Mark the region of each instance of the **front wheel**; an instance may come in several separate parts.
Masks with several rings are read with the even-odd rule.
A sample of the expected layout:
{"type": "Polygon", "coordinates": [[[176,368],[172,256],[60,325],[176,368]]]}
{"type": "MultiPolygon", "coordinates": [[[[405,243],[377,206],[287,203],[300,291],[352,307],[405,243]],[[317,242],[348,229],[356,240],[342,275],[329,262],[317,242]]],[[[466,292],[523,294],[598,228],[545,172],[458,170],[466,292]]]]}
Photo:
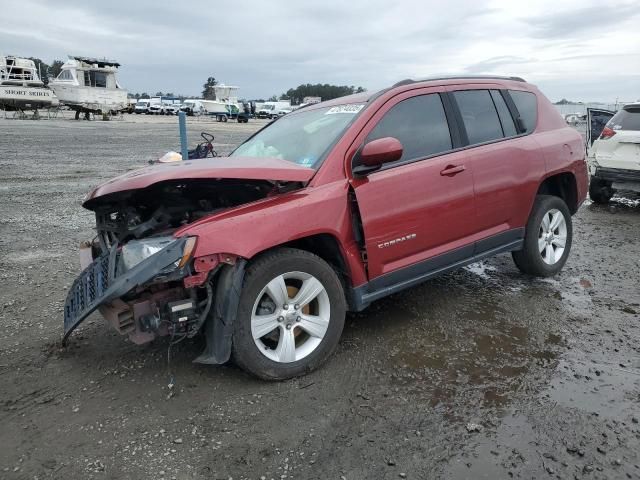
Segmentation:
{"type": "Polygon", "coordinates": [[[261,256],[247,268],[233,335],[233,358],[239,366],[258,377],[269,380],[283,380],[310,372],[323,363],[335,351],[345,322],[346,303],[341,281],[332,267],[316,255],[302,250],[282,248],[261,256]]]}
{"type": "Polygon", "coordinates": [[[538,195],[535,200],[533,208],[526,226],[523,249],[513,252],[512,256],[517,267],[524,273],[537,276],[546,277],[555,275],[562,269],[568,257],[572,242],[572,224],[571,215],[566,204],[561,198],[548,195],[538,195]]]}

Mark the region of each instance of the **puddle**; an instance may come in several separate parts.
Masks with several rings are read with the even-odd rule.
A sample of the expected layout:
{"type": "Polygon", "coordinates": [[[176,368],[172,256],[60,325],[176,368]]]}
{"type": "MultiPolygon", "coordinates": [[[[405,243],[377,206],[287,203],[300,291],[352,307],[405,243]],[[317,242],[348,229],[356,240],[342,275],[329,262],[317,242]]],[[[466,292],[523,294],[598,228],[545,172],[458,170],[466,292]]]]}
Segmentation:
{"type": "Polygon", "coordinates": [[[461,399],[471,402],[479,401],[482,406],[500,408],[506,406],[527,381],[527,374],[532,367],[549,367],[555,361],[559,347],[563,342],[559,335],[551,334],[541,337],[531,332],[528,326],[516,323],[509,313],[491,302],[476,302],[476,309],[459,316],[459,322],[452,325],[432,325],[428,332],[417,336],[410,333],[396,340],[397,353],[392,354],[392,360],[399,368],[399,381],[406,384],[416,383],[421,385],[423,380],[430,383],[429,402],[432,407],[440,406],[447,410],[455,410],[454,404],[461,399]]]}
{"type": "Polygon", "coordinates": [[[555,296],[562,301],[562,306],[571,313],[579,313],[583,314],[592,309],[593,303],[589,293],[592,289],[591,282],[585,278],[572,276],[561,280],[550,278],[545,278],[537,279],[537,282],[550,285],[555,289],[555,296]]]}
{"type": "Polygon", "coordinates": [[[549,399],[563,406],[578,409],[590,414],[595,413],[604,417],[623,419],[640,406],[640,365],[626,365],[622,367],[609,357],[608,362],[582,359],[578,359],[574,353],[560,360],[557,369],[558,374],[551,380],[549,387],[544,393],[549,399]]]}

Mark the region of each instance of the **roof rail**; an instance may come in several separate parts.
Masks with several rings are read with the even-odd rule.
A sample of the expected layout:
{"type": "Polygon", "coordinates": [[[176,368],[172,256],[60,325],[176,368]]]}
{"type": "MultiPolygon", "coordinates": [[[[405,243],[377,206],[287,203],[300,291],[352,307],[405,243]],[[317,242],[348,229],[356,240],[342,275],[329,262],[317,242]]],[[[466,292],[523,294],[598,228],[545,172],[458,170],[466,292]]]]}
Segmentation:
{"type": "Polygon", "coordinates": [[[526,82],[523,78],[515,76],[506,76],[484,75],[462,75],[458,76],[432,77],[426,78],[414,80],[415,79],[406,79],[398,82],[394,84],[391,88],[422,82],[431,81],[447,80],[470,79],[470,80],[477,79],[482,79],[486,80],[488,79],[509,80],[513,81],[526,82]]]}

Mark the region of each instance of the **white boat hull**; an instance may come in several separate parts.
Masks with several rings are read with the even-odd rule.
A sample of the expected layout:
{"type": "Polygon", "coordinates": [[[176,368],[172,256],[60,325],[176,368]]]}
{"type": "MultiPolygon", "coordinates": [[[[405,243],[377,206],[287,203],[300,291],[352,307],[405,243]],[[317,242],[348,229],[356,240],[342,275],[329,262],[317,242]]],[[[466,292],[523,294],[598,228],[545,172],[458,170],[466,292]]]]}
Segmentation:
{"type": "Polygon", "coordinates": [[[0,106],[7,109],[31,110],[54,107],[58,105],[59,101],[53,91],[43,87],[28,87],[22,86],[0,85],[0,106]]]}
{"type": "Polygon", "coordinates": [[[80,109],[90,111],[100,111],[104,112],[124,110],[128,107],[127,91],[122,89],[111,89],[58,84],[52,82],[50,86],[54,91],[60,102],[72,108],[80,109]]]}
{"type": "Polygon", "coordinates": [[[227,104],[221,102],[210,100],[202,100],[201,102],[205,110],[206,114],[211,115],[220,114],[224,114],[228,113],[227,108],[227,104]]]}

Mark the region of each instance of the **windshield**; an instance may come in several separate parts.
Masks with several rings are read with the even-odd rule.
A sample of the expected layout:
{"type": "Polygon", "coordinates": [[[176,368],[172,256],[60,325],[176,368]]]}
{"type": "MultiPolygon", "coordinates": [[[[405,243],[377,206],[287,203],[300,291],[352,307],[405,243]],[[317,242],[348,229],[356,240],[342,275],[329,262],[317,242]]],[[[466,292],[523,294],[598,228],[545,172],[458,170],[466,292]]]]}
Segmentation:
{"type": "Polygon", "coordinates": [[[307,167],[318,168],[324,155],[364,106],[364,104],[350,104],[291,113],[266,127],[237,148],[230,156],[267,157],[273,157],[286,160],[307,167]]]}
{"type": "Polygon", "coordinates": [[[275,106],[273,105],[263,105],[261,108],[261,109],[266,110],[270,110],[274,109],[275,106]]]}

